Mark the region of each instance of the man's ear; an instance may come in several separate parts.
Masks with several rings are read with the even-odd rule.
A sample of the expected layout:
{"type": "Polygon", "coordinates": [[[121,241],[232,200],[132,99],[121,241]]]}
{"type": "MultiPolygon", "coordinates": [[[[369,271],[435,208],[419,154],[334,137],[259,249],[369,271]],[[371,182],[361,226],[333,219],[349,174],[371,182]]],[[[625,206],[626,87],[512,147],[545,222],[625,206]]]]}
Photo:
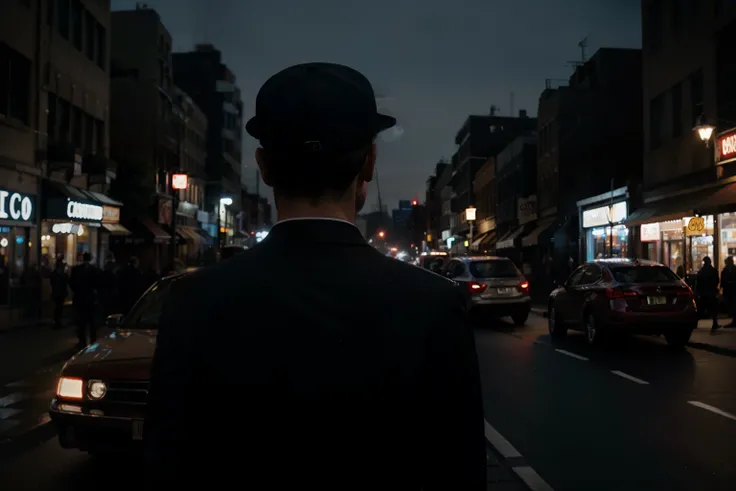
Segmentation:
{"type": "Polygon", "coordinates": [[[267,186],[272,187],[272,182],[266,157],[264,149],[260,147],[256,149],[255,156],[256,161],[258,166],[260,170],[262,180],[267,186]]]}
{"type": "Polygon", "coordinates": [[[377,149],[376,145],[377,144],[373,143],[367,155],[363,166],[358,176],[359,180],[365,182],[370,182],[373,180],[377,155],[376,156],[377,149]]]}

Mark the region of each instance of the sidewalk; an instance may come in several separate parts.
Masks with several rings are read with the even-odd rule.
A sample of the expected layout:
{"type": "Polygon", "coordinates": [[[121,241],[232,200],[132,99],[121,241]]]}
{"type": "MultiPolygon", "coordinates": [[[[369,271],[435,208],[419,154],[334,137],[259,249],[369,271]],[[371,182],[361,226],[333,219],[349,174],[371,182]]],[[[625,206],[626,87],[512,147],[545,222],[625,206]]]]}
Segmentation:
{"type": "MultiPolygon", "coordinates": [[[[693,333],[690,341],[688,345],[693,348],[705,350],[720,354],[736,357],[736,328],[722,328],[715,332],[710,332],[711,322],[709,319],[700,319],[698,327],[693,333]]],[[[531,312],[536,315],[547,318],[548,314],[547,307],[540,305],[536,305],[531,307],[531,312]]],[[[722,326],[728,323],[731,318],[721,315],[720,322],[722,326]]]]}

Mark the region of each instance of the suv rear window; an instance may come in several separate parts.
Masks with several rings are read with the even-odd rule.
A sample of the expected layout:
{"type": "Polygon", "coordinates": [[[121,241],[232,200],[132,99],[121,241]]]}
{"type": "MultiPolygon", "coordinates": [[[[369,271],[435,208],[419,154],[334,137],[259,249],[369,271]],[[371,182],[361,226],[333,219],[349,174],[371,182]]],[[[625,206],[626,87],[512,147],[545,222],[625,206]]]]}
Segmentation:
{"type": "Polygon", "coordinates": [[[627,284],[640,283],[662,283],[677,282],[681,279],[668,268],[661,266],[628,266],[626,267],[619,267],[610,269],[616,281],[627,284]]]}
{"type": "Polygon", "coordinates": [[[484,260],[482,261],[474,261],[469,264],[471,274],[477,278],[515,278],[519,276],[519,272],[511,260],[484,260]]]}

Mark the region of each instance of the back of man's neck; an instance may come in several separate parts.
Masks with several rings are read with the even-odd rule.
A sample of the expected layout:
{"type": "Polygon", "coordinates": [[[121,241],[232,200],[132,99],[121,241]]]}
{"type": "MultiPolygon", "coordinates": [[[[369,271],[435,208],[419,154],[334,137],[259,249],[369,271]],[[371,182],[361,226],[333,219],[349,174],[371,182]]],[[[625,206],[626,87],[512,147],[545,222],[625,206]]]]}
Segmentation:
{"type": "Polygon", "coordinates": [[[297,206],[281,205],[278,209],[278,221],[294,219],[320,218],[344,220],[353,223],[355,220],[355,212],[348,213],[345,207],[335,204],[322,204],[315,206],[297,206]]]}

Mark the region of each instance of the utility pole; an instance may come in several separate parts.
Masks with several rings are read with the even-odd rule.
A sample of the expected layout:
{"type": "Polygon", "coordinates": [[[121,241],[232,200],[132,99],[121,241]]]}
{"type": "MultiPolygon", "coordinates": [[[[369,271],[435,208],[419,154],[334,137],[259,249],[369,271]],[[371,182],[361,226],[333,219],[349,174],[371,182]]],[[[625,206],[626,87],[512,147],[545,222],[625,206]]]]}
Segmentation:
{"type": "Polygon", "coordinates": [[[614,184],[614,180],[612,177],[611,182],[611,189],[609,211],[609,230],[610,228],[609,237],[609,257],[613,258],[613,218],[614,184]]]}
{"type": "Polygon", "coordinates": [[[172,273],[174,269],[174,262],[176,258],[177,247],[176,220],[176,213],[178,208],[179,198],[179,191],[174,188],[174,174],[182,169],[182,153],[181,151],[183,127],[185,123],[183,115],[177,114],[172,104],[172,114],[177,118],[176,125],[176,144],[177,148],[176,155],[176,162],[177,170],[170,169],[168,181],[171,195],[172,207],[171,225],[172,237],[170,244],[170,258],[172,273]]]}

